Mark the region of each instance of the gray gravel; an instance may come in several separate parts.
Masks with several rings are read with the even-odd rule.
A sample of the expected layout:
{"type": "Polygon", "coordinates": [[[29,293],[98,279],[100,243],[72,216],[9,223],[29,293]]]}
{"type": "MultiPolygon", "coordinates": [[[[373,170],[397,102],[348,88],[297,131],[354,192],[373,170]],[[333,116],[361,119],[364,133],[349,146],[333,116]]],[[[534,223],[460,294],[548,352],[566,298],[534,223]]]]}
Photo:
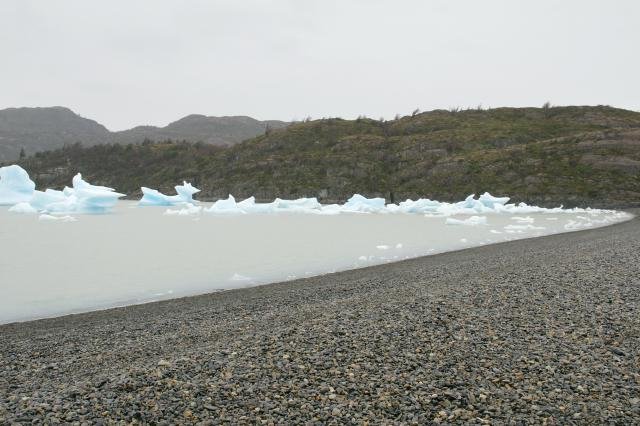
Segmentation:
{"type": "Polygon", "coordinates": [[[285,283],[0,327],[0,423],[140,423],[361,424],[488,423],[527,424],[640,423],[640,219],[590,231],[518,241],[285,283]]]}

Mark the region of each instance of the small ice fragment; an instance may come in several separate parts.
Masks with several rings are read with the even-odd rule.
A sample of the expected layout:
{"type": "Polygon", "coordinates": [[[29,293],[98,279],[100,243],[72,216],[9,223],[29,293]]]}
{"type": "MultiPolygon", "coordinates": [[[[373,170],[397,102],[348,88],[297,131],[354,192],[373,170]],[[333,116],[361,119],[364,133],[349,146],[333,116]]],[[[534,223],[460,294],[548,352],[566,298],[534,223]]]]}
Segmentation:
{"type": "Polygon", "coordinates": [[[232,281],[250,281],[251,279],[252,278],[241,275],[237,273],[234,273],[234,274],[231,278],[232,281]]]}
{"type": "Polygon", "coordinates": [[[465,243],[469,242],[468,241],[466,238],[462,238],[461,237],[460,242],[465,243]]]}
{"type": "Polygon", "coordinates": [[[487,216],[471,216],[470,218],[464,219],[447,218],[444,223],[447,225],[464,225],[468,226],[487,225],[487,216]]]}
{"type": "Polygon", "coordinates": [[[520,224],[531,224],[534,222],[534,218],[533,218],[529,216],[525,217],[515,216],[510,218],[520,224]]]}
{"type": "Polygon", "coordinates": [[[401,243],[397,243],[395,247],[397,249],[401,249],[403,246],[403,244],[401,243]]]}
{"type": "Polygon", "coordinates": [[[390,247],[387,245],[377,245],[376,248],[380,250],[388,250],[390,247]]]}
{"type": "Polygon", "coordinates": [[[357,259],[360,261],[366,261],[369,259],[365,256],[361,256],[357,259]]]}
{"type": "Polygon", "coordinates": [[[523,231],[521,232],[528,230],[543,230],[547,228],[543,227],[540,227],[528,224],[524,224],[526,225],[507,225],[503,228],[507,231],[511,230],[512,231],[523,231]]]}
{"type": "Polygon", "coordinates": [[[193,204],[189,203],[183,208],[178,210],[172,209],[168,209],[163,213],[166,215],[171,215],[186,216],[195,215],[199,214],[202,209],[202,206],[196,206],[193,204]]]}
{"type": "Polygon", "coordinates": [[[503,232],[493,229],[492,229],[488,232],[495,234],[500,234],[503,232]]]}
{"type": "Polygon", "coordinates": [[[74,222],[78,220],[74,217],[68,215],[64,216],[55,216],[47,214],[42,214],[38,217],[40,221],[51,221],[70,222],[74,222]]]}

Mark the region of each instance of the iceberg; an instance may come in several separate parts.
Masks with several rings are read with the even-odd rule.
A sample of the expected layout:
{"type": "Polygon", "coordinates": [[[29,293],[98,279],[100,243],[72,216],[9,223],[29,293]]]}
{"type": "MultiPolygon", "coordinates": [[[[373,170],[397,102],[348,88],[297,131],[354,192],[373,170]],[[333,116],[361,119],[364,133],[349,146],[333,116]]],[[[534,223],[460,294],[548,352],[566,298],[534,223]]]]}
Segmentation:
{"type": "Polygon", "coordinates": [[[192,204],[196,202],[193,198],[193,195],[201,191],[199,189],[194,187],[184,180],[183,185],[176,185],[175,188],[177,195],[168,196],[162,193],[157,190],[145,187],[141,187],[143,194],[143,196],[139,202],[139,205],[144,206],[168,206],[184,204],[192,204]]]}
{"type": "Polygon", "coordinates": [[[29,202],[35,189],[35,184],[30,178],[27,172],[21,167],[17,165],[9,165],[11,166],[0,167],[0,205],[12,205],[24,202],[29,202]]]}
{"type": "MultiPolygon", "coordinates": [[[[3,189],[10,188],[13,195],[1,199],[14,201],[10,211],[24,213],[46,212],[48,214],[54,213],[58,214],[81,213],[105,213],[114,207],[119,198],[125,196],[108,187],[93,185],[83,180],[80,172],[72,178],[72,188],[66,187],[61,191],[50,189],[43,191],[35,190],[35,185],[29,178],[27,172],[17,166],[0,169],[3,179],[3,185],[9,185],[3,189]]],[[[0,194],[4,193],[0,189],[0,194]]],[[[5,195],[9,192],[5,191],[5,195]]]]}
{"type": "Polygon", "coordinates": [[[117,192],[112,188],[101,186],[93,185],[83,180],[82,175],[79,173],[72,178],[72,188],[65,187],[63,191],[58,191],[49,189],[44,192],[38,191],[33,198],[34,203],[33,207],[50,213],[78,213],[99,214],[107,212],[114,207],[119,198],[126,195],[117,192]]]}

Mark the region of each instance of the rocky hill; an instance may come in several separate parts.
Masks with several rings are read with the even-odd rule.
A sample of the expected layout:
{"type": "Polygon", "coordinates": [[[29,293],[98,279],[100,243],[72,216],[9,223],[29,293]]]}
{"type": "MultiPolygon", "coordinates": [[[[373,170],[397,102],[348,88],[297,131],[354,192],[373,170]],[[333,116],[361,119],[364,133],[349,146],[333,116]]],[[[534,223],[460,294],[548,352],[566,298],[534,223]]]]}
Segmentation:
{"type": "Polygon", "coordinates": [[[463,199],[468,194],[489,191],[497,195],[512,195],[514,200],[547,205],[585,205],[614,207],[640,205],[640,113],[604,106],[590,107],[517,108],[456,111],[437,110],[389,121],[328,119],[293,124],[229,147],[222,147],[198,143],[163,142],[123,146],[112,144],[90,147],[73,146],[36,155],[20,162],[41,186],[62,187],[79,171],[91,180],[137,196],[142,185],[171,192],[174,185],[184,180],[191,181],[202,189],[201,200],[225,197],[230,193],[240,198],[252,195],[264,200],[317,195],[323,202],[342,201],[355,192],[397,200],[421,197],[450,201],[463,199]]]}
{"type": "Polygon", "coordinates": [[[12,108],[0,110],[0,161],[8,161],[18,159],[22,149],[28,155],[47,150],[51,150],[80,142],[86,146],[90,146],[108,143],[140,143],[147,139],[155,141],[171,140],[186,140],[194,142],[203,142],[216,145],[231,145],[264,133],[267,128],[274,129],[281,128],[289,124],[281,121],[261,121],[242,116],[226,117],[209,117],[202,115],[189,115],[165,127],[141,126],[125,131],[111,132],[95,121],[81,117],[69,109],[62,107],[49,107],[47,108],[12,108]]]}

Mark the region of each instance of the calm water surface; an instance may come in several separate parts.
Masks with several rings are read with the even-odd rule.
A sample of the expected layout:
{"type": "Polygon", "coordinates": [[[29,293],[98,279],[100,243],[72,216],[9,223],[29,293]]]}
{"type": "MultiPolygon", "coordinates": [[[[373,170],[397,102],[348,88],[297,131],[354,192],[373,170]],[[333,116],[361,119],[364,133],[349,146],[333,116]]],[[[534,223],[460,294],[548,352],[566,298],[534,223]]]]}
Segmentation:
{"type": "MultiPolygon", "coordinates": [[[[524,217],[496,214],[485,215],[487,223],[478,225],[446,225],[446,218],[403,214],[343,214],[332,216],[289,213],[224,216],[203,213],[195,216],[168,216],[162,207],[137,207],[134,202],[121,202],[111,215],[79,215],[76,222],[42,221],[35,215],[9,213],[6,207],[0,207],[0,323],[53,316],[260,284],[321,274],[480,245],[598,226],[625,219],[621,214],[530,214],[524,217]]],[[[469,216],[455,216],[462,221],[469,216]]]]}

